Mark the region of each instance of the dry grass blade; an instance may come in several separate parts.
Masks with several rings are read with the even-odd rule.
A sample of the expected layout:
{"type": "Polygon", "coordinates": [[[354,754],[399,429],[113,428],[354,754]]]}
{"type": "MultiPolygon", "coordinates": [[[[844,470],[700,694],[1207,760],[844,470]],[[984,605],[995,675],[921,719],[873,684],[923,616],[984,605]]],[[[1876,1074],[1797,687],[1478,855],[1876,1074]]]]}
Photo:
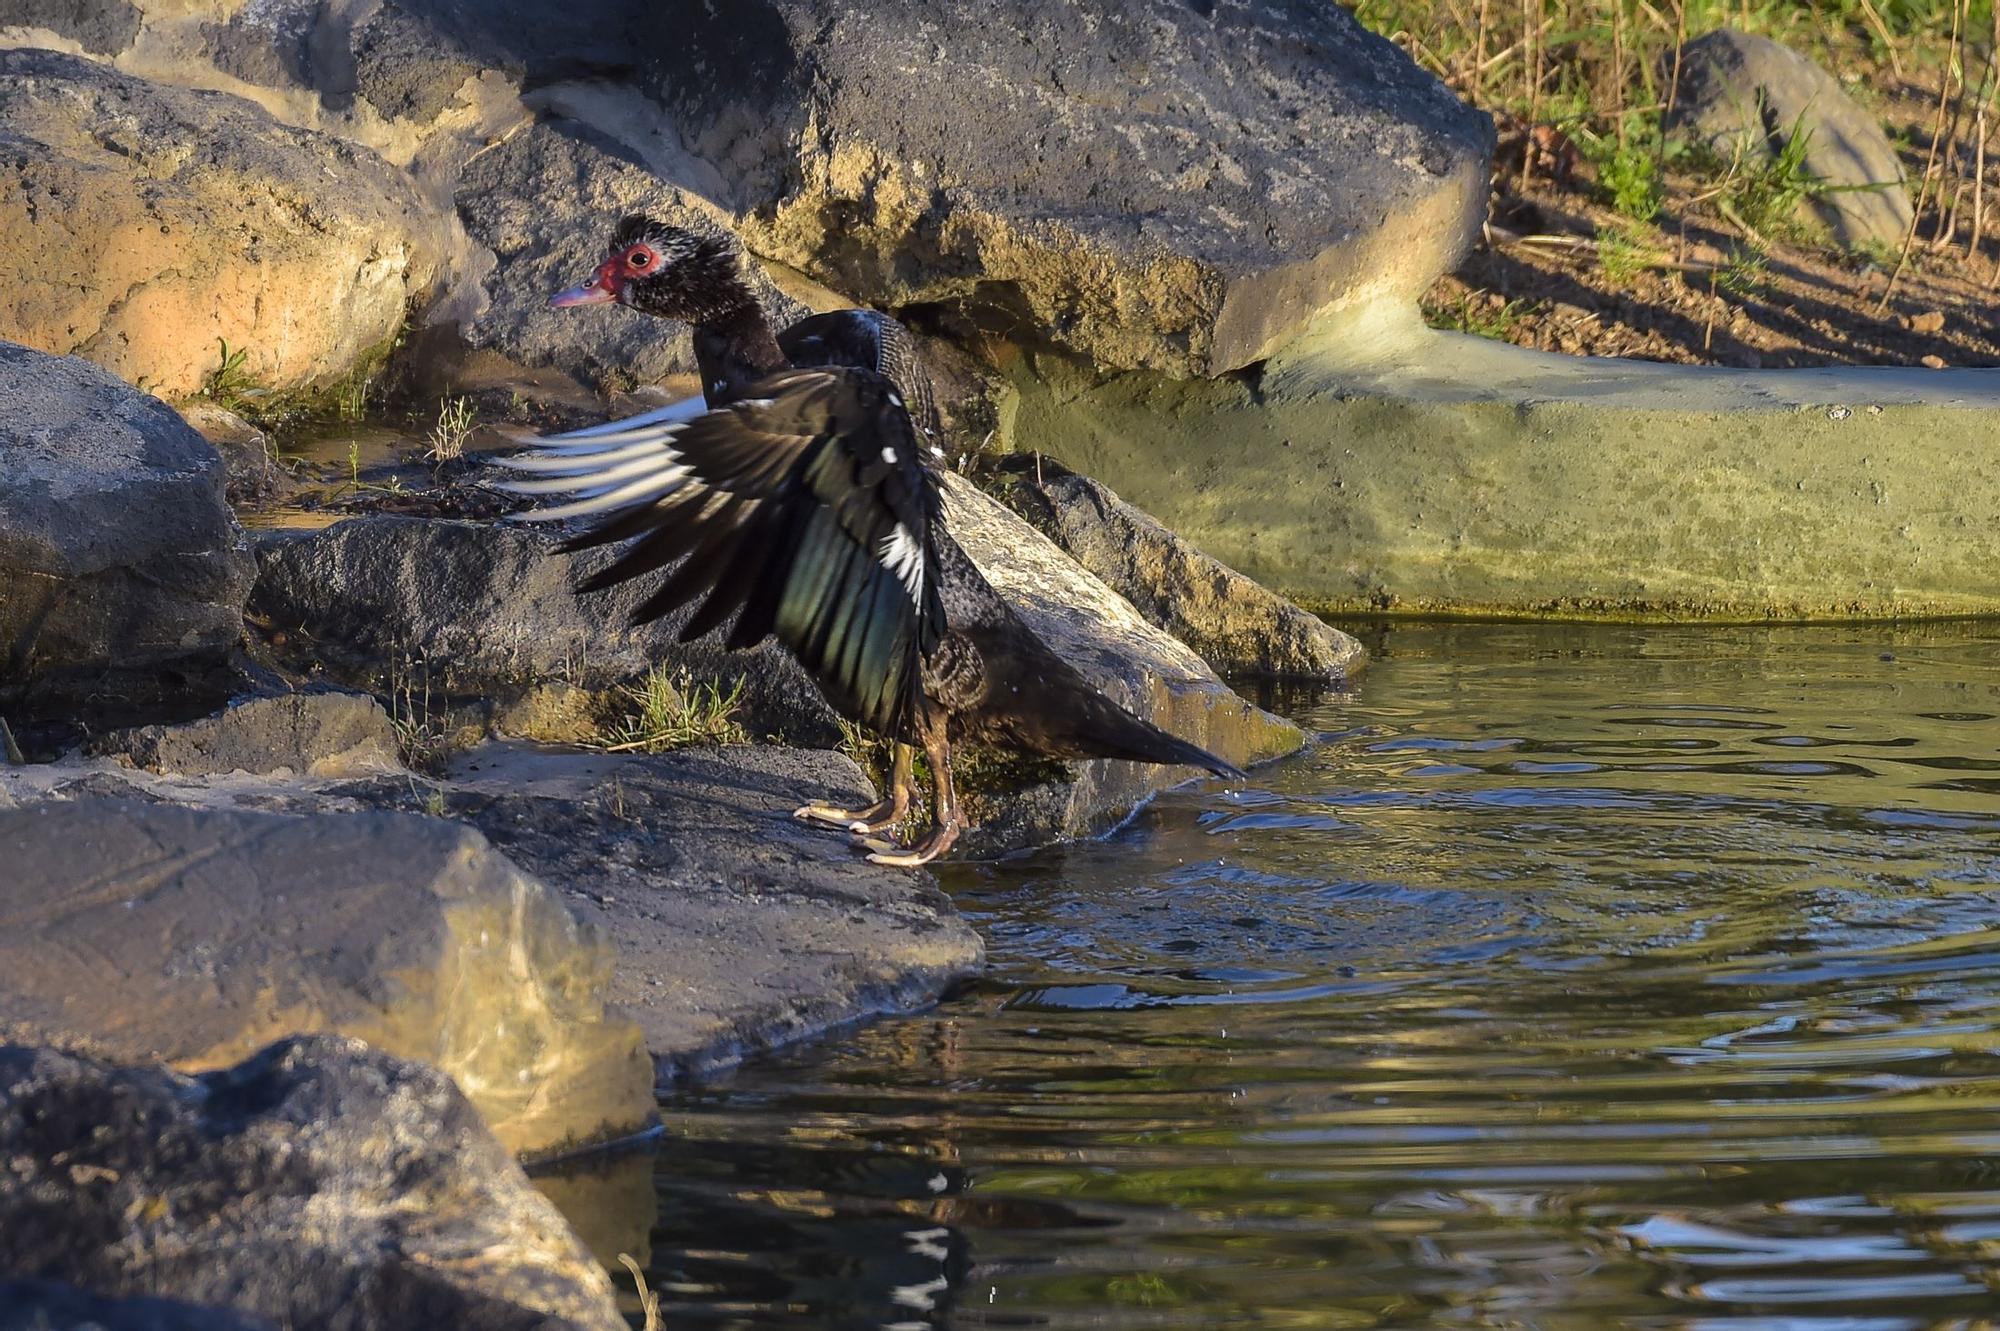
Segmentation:
{"type": "Polygon", "coordinates": [[[26,764],[25,758],[4,718],[0,718],[0,754],[4,754],[5,761],[10,765],[21,766],[26,764]]]}
{"type": "Polygon", "coordinates": [[[636,1260],[628,1254],[620,1253],[617,1259],[629,1272],[633,1278],[644,1318],[643,1331],[664,1331],[664,1322],[657,1293],[652,1290],[643,1270],[636,1260]]]}

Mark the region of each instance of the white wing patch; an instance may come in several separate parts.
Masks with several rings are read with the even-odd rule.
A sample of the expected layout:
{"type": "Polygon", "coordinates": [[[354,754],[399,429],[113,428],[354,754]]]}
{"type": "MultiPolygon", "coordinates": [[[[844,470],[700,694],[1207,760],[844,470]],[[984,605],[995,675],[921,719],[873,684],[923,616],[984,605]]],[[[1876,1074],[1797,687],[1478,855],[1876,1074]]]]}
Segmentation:
{"type": "Polygon", "coordinates": [[[598,514],[667,498],[682,488],[693,474],[674,442],[687,423],[707,412],[705,400],[697,395],[654,411],[576,431],[532,439],[533,452],[492,460],[499,466],[533,475],[535,479],[497,483],[494,488],[510,493],[533,496],[561,494],[575,496],[571,502],[515,515],[518,521],[557,521],[598,514]]]}
{"type": "Polygon", "coordinates": [[[881,458],[884,463],[893,466],[898,462],[898,455],[893,447],[885,446],[881,451],[881,458]]]}
{"type": "Polygon", "coordinates": [[[878,552],[881,563],[895,574],[914,602],[921,605],[926,573],[922,547],[909,530],[899,522],[894,529],[883,541],[878,552]]]}

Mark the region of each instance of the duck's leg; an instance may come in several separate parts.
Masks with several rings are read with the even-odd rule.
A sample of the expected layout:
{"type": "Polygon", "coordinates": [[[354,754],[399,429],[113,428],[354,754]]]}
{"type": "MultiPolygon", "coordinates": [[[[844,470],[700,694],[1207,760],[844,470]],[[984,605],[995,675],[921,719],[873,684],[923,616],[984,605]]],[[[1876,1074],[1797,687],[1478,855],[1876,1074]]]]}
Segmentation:
{"type": "Polygon", "coordinates": [[[815,803],[803,806],[794,812],[794,818],[854,832],[877,832],[898,822],[907,814],[910,803],[914,747],[898,741],[893,748],[892,772],[885,797],[874,804],[859,810],[846,810],[830,805],[815,803]]]}
{"type": "Polygon", "coordinates": [[[949,850],[967,825],[957,802],[951,766],[951,748],[942,723],[926,729],[923,741],[934,779],[934,826],[923,837],[903,849],[875,839],[864,839],[861,843],[871,851],[867,858],[874,863],[897,867],[916,867],[930,862],[949,850]]]}

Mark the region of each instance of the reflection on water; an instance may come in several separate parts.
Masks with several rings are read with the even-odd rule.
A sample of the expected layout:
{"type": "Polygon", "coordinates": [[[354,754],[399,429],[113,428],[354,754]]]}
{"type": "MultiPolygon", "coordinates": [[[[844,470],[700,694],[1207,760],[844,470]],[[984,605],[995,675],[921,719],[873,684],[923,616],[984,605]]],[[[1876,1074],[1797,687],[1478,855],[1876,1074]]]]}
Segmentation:
{"type": "Polygon", "coordinates": [[[1943,626],[1892,632],[1431,627],[1390,630],[1356,695],[1312,708],[1324,745],[1228,791],[1215,782],[1167,796],[1116,839],[1017,864],[954,868],[946,881],[992,942],[990,976],[940,1010],[789,1052],[667,1102],[650,1270],[675,1327],[1456,1327],[1852,1331],[1992,1327],[2000,1295],[2000,627],[1943,626]]]}

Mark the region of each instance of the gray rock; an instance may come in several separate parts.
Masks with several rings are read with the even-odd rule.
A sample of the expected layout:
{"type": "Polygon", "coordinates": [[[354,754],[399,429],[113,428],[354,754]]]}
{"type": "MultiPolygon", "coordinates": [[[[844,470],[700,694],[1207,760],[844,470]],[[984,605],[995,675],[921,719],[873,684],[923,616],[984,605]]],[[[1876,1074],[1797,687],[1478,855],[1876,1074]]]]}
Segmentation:
{"type": "Polygon", "coordinates": [[[278,1331],[276,1323],[213,1306],[150,1297],[106,1298],[55,1281],[0,1279],[0,1331],[278,1331]]]}
{"type": "MultiPolygon", "coordinates": [[[[484,303],[459,325],[467,347],[531,368],[551,367],[599,387],[619,382],[655,383],[668,376],[696,371],[688,327],[650,318],[621,307],[549,310],[548,296],[582,281],[604,258],[605,245],[619,217],[642,212],[683,227],[713,233],[726,229],[726,215],[675,181],[691,182],[703,172],[687,158],[651,164],[587,125],[561,118],[538,122],[469,164],[457,193],[457,209],[470,237],[491,250],[497,263],[483,281],[484,303]]],[[[746,265],[752,287],[780,327],[808,312],[777,289],[759,264],[746,265]]]]}
{"type": "Polygon", "coordinates": [[[685,6],[683,31],[659,48],[659,81],[691,148],[732,183],[754,247],[883,308],[942,302],[990,329],[1045,336],[1102,366],[1213,375],[1263,359],[1329,308],[1380,295],[1415,297],[1462,255],[1485,215],[1492,125],[1340,6],[1320,0],[1091,0],[1053,6],[1032,0],[743,0],[727,6],[685,6]]]}
{"type": "MultiPolygon", "coordinates": [[[[860,806],[876,798],[865,776],[844,755],[758,746],[686,751],[650,757],[549,752],[524,746],[494,745],[460,756],[441,782],[449,808],[544,881],[562,888],[571,911],[615,940],[619,959],[607,997],[641,1024],[648,1046],[668,1074],[706,1068],[861,1017],[921,1007],[983,964],[983,945],[928,876],[868,864],[841,833],[811,828],[790,817],[801,804],[828,799],[860,806]]],[[[380,780],[346,794],[405,807],[413,800],[408,784],[380,780]]]]}
{"type": "Polygon", "coordinates": [[[831,744],[840,738],[832,713],[806,674],[774,643],[747,653],[726,653],[710,639],[679,645],[673,637],[691,610],[634,629],[627,619],[651,591],[645,580],[581,598],[573,584],[615,556],[604,549],[561,555],[551,534],[528,527],[377,516],[348,520],[307,537],[275,540],[259,546],[260,573],[252,601],[258,612],[280,629],[300,631],[318,663],[352,681],[372,684],[381,668],[407,662],[453,692],[473,690],[517,696],[551,680],[600,689],[642,675],[654,665],[745,688],[739,720],[755,735],[774,734],[797,742],[831,744]]]}
{"type": "MultiPolygon", "coordinates": [[[[163,776],[70,758],[58,763],[0,770],[0,808],[31,810],[103,792],[210,810],[254,807],[314,824],[355,826],[417,809],[466,824],[465,843],[481,846],[480,833],[537,876],[582,922],[610,939],[618,954],[603,998],[636,1021],[664,1073],[706,1068],[865,1016],[928,1004],[953,982],[979,970],[984,947],[928,875],[870,865],[838,833],[810,828],[789,816],[801,804],[825,800],[864,804],[875,798],[860,770],[844,755],[756,746],[651,755],[558,752],[524,744],[490,744],[462,754],[437,779],[407,775],[363,779],[163,776]]],[[[168,957],[167,965],[204,974],[213,958],[194,947],[187,962],[168,957]]],[[[363,854],[363,871],[396,852],[363,854]]]]}
{"type": "Polygon", "coordinates": [[[269,773],[285,770],[314,776],[351,775],[367,771],[400,768],[396,733],[387,712],[373,697],[348,693],[318,691],[242,700],[216,716],[174,725],[156,725],[111,732],[96,739],[89,748],[96,755],[121,755],[148,771],[189,775],[218,775],[232,772],[269,773]]]}
{"type": "Polygon", "coordinates": [[[241,531],[223,499],[223,464],[214,449],[159,400],[137,392],[94,365],[0,342],[0,615],[0,697],[32,685],[55,690],[87,687],[114,675],[135,676],[217,660],[238,642],[253,568],[241,531]]]}
{"type": "Polygon", "coordinates": [[[1848,94],[1837,79],[1803,55],[1765,37],[1724,28],[1705,34],[1686,45],[1670,131],[1690,134],[1709,143],[1727,159],[1741,148],[1754,160],[1774,159],[1797,128],[1810,135],[1803,164],[1813,176],[1840,190],[1814,198],[1813,206],[1843,246],[1902,243],[1913,214],[1898,156],[1876,117],[1848,94]]]}
{"type": "Polygon", "coordinates": [[[604,1012],[612,950],[597,929],[576,924],[558,899],[469,830],[438,819],[380,812],[298,817],[109,800],[40,801],[0,813],[0,915],[19,924],[0,940],[0,1039],[58,1045],[125,1061],[163,1061],[188,1070],[227,1066],[275,1038],[297,1032],[334,1032],[361,1038],[391,1053],[430,1062],[459,1081],[501,1142],[517,1153],[536,1154],[633,1132],[650,1120],[652,1076],[635,1026],[604,1012]]]}
{"type": "Polygon", "coordinates": [[[0,1220],[0,1270],[76,1284],[114,1298],[147,1295],[235,1309],[210,1326],[277,1325],[333,1331],[405,1331],[418,1327],[478,1327],[485,1331],[626,1331],[609,1280],[483,1125],[462,1093],[441,1073],[334,1036],[283,1041],[232,1067],[191,1079],[161,1070],[125,1068],[51,1049],[0,1047],[0,1220]]]}
{"type": "Polygon", "coordinates": [[[0,0],[0,26],[47,30],[77,43],[86,51],[107,56],[121,52],[129,46],[141,27],[141,11],[128,0],[0,0]]]}
{"type": "Polygon", "coordinates": [[[267,434],[235,413],[211,402],[199,401],[181,405],[178,409],[184,420],[215,448],[223,460],[226,477],[225,495],[232,507],[271,501],[290,486],[290,479],[276,463],[267,434]]]}
{"type": "Polygon", "coordinates": [[[407,305],[431,291],[445,247],[443,228],[408,176],[350,140],[281,124],[257,104],[227,94],[163,87],[82,58],[45,50],[0,50],[0,171],[11,183],[0,195],[0,328],[11,338],[51,352],[80,354],[158,393],[189,397],[220,362],[219,338],[246,354],[239,371],[262,386],[285,389],[330,381],[387,344],[403,323],[407,305]]]}
{"type": "Polygon", "coordinates": [[[1002,463],[1001,496],[1007,505],[1130,603],[1145,618],[1192,649],[1219,673],[1339,683],[1361,668],[1367,654],[1358,641],[1204,553],[1148,515],[1123,502],[1108,487],[1039,457],[1015,456],[1002,463]]]}
{"type": "MultiPolygon", "coordinates": [[[[1145,719],[1241,767],[1296,752],[1305,740],[1298,727],[1238,697],[1194,652],[1147,621],[1127,602],[1018,517],[958,475],[945,477],[946,519],[955,538],[1027,625],[1106,695],[1145,719]]],[[[1001,762],[989,775],[971,754],[963,767],[964,803],[975,825],[962,844],[973,854],[995,854],[1102,831],[1158,790],[1189,780],[1190,769],[1105,760],[1061,764],[1001,762]]]]}

